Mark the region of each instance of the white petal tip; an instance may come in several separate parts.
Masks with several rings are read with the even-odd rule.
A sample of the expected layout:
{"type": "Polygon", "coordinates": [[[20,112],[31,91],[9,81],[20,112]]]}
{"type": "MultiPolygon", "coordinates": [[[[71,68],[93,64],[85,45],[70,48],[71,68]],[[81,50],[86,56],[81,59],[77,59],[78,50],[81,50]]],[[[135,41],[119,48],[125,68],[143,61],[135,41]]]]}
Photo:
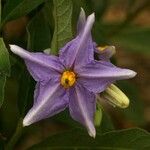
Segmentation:
{"type": "Polygon", "coordinates": [[[26,118],[24,118],[23,123],[23,127],[28,126],[31,124],[26,118]]]}
{"type": "Polygon", "coordinates": [[[92,137],[95,138],[96,136],[96,132],[94,131],[95,132],[90,132],[89,130],[88,134],[92,137]]]}
{"type": "Polygon", "coordinates": [[[129,72],[129,77],[132,78],[136,76],[137,74],[137,73],[131,70],[129,72]]]}
{"type": "Polygon", "coordinates": [[[24,49],[16,45],[8,45],[10,46],[10,50],[14,53],[18,55],[22,56],[26,53],[24,49]]]}
{"type": "Polygon", "coordinates": [[[95,13],[92,13],[92,14],[88,16],[87,20],[91,20],[89,21],[94,23],[95,19],[95,13]]]}
{"type": "Polygon", "coordinates": [[[17,55],[23,58],[29,58],[30,57],[30,53],[24,49],[16,45],[8,45],[10,46],[10,50],[17,55]]]}
{"type": "Polygon", "coordinates": [[[16,45],[8,45],[10,46],[10,50],[13,52],[17,51],[19,47],[16,45]]]}
{"type": "Polygon", "coordinates": [[[85,12],[83,8],[81,6],[80,11],[80,13],[83,14],[85,14],[85,12]]]}
{"type": "Polygon", "coordinates": [[[96,136],[96,131],[94,127],[92,128],[94,129],[89,130],[88,133],[91,137],[95,138],[96,136]]]}
{"type": "Polygon", "coordinates": [[[89,16],[95,20],[95,13],[93,13],[89,16]]]}
{"type": "Polygon", "coordinates": [[[84,10],[81,6],[80,16],[79,14],[80,21],[81,21],[85,22],[86,20],[86,15],[84,10]]]}
{"type": "Polygon", "coordinates": [[[137,73],[129,69],[124,69],[124,70],[121,74],[121,75],[123,78],[121,79],[129,79],[135,77],[137,73]]]}

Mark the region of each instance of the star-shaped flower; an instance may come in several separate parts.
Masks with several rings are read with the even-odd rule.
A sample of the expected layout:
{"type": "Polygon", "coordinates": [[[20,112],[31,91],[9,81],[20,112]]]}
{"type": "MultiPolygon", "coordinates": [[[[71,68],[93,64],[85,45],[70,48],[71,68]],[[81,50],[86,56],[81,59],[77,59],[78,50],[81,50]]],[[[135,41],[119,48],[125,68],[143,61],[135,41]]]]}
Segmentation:
{"type": "Polygon", "coordinates": [[[90,136],[95,137],[96,133],[94,125],[94,116],[96,105],[96,94],[101,92],[105,90],[108,86],[117,80],[126,79],[134,77],[136,74],[135,72],[127,69],[122,69],[115,66],[108,61],[102,60],[98,61],[94,60],[94,55],[95,45],[91,37],[91,29],[93,25],[95,18],[94,14],[92,14],[86,18],[85,13],[82,9],[78,20],[77,32],[77,36],[73,40],[69,42],[60,50],[59,57],[42,53],[35,53],[29,52],[15,45],[10,45],[11,51],[18,55],[24,59],[28,70],[32,76],[37,82],[34,95],[34,102],[33,106],[29,111],[25,117],[23,121],[23,125],[26,126],[41,120],[52,116],[62,111],[68,107],[70,112],[71,117],[75,120],[79,122],[86,127],[90,136]]]}

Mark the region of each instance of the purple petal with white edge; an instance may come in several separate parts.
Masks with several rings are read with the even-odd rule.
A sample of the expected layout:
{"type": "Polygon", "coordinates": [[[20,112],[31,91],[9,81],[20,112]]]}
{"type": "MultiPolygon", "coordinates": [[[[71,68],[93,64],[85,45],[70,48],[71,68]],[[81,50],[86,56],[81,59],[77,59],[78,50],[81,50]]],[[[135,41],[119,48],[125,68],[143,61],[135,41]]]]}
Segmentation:
{"type": "Polygon", "coordinates": [[[136,74],[134,71],[127,69],[123,69],[115,66],[109,62],[99,61],[92,61],[92,62],[81,68],[77,70],[77,73],[79,77],[92,78],[114,78],[118,80],[125,79],[133,78],[136,74]]]}
{"type": "Polygon", "coordinates": [[[88,59],[93,56],[94,50],[95,49],[91,48],[93,45],[91,37],[91,29],[93,25],[95,19],[95,15],[94,14],[90,14],[92,15],[88,16],[86,23],[82,32],[74,39],[70,42],[65,45],[60,51],[60,59],[67,68],[72,68],[74,64],[76,58],[77,65],[79,63],[81,64],[79,65],[86,64],[88,59]]]}
{"type": "Polygon", "coordinates": [[[54,115],[64,110],[68,105],[68,96],[64,88],[63,88],[59,85],[61,84],[51,81],[50,82],[43,86],[38,84],[35,94],[34,98],[35,98],[33,106],[29,111],[25,117],[23,121],[23,125],[26,126],[30,125],[31,124],[39,121],[43,119],[45,119],[54,115]]]}
{"type": "Polygon", "coordinates": [[[41,53],[40,52],[36,53],[29,52],[18,46],[14,45],[10,45],[10,48],[12,52],[18,55],[24,59],[28,69],[30,73],[36,81],[47,81],[55,76],[59,76],[59,73],[63,71],[64,68],[60,62],[58,57],[41,53]]]}
{"type": "Polygon", "coordinates": [[[92,93],[88,91],[83,87],[81,85],[77,84],[74,88],[70,89],[69,94],[69,107],[70,113],[73,119],[79,122],[84,125],[87,129],[90,136],[95,137],[96,135],[96,131],[94,125],[94,115],[96,107],[96,102],[95,95],[92,93]]]}
{"type": "Polygon", "coordinates": [[[77,27],[77,34],[81,33],[83,31],[86,21],[86,17],[85,12],[82,7],[79,15],[79,17],[77,27]]]}
{"type": "Polygon", "coordinates": [[[110,84],[116,81],[117,80],[126,79],[134,77],[137,74],[133,71],[128,69],[122,69],[118,67],[115,66],[109,62],[99,61],[94,61],[92,62],[79,70],[77,70],[78,78],[78,82],[82,84],[83,84],[84,87],[90,91],[94,92],[96,93],[101,92],[110,84]]]}

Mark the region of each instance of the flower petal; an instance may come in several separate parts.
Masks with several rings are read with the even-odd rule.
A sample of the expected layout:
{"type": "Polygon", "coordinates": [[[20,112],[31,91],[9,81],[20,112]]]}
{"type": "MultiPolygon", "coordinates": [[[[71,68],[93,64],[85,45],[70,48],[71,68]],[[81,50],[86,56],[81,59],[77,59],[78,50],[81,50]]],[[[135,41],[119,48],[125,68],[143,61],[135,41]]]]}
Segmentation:
{"type": "Polygon", "coordinates": [[[85,87],[89,90],[96,93],[101,92],[110,84],[116,81],[117,80],[126,79],[134,77],[137,74],[133,71],[128,69],[122,69],[118,67],[115,66],[109,62],[99,61],[94,61],[82,68],[77,70],[78,78],[78,82],[80,82],[85,87]]]}
{"type": "Polygon", "coordinates": [[[85,12],[83,8],[81,8],[81,9],[78,21],[77,28],[77,34],[81,33],[84,28],[86,21],[86,17],[85,12]]]}
{"type": "Polygon", "coordinates": [[[38,84],[36,88],[37,88],[35,92],[34,101],[33,107],[31,108],[25,117],[23,121],[23,125],[26,126],[30,125],[31,124],[41,120],[52,116],[64,110],[68,105],[68,95],[67,95],[65,90],[60,86],[60,84],[53,81],[51,81],[45,85],[38,84]]]}
{"type": "Polygon", "coordinates": [[[86,23],[82,32],[74,39],[70,42],[65,45],[60,51],[60,59],[64,65],[68,68],[72,68],[76,60],[76,66],[77,64],[77,67],[80,62],[80,66],[87,63],[88,59],[92,57],[93,59],[94,52],[93,43],[91,37],[91,29],[93,25],[95,18],[94,14],[90,14],[92,15],[88,16],[86,23]]]}
{"type": "Polygon", "coordinates": [[[84,125],[87,129],[90,136],[95,137],[96,133],[94,125],[94,115],[96,108],[95,95],[92,93],[88,91],[83,87],[80,85],[76,85],[76,87],[71,89],[70,90],[69,95],[70,93],[69,107],[70,113],[73,119],[79,122],[84,125]]]}
{"type": "Polygon", "coordinates": [[[111,79],[105,79],[101,78],[103,79],[95,78],[91,78],[93,79],[88,78],[84,78],[80,77],[79,79],[78,77],[78,82],[81,84],[88,90],[95,93],[99,93],[105,90],[111,83],[115,82],[115,80],[111,79]]]}
{"type": "Polygon", "coordinates": [[[40,52],[36,53],[29,52],[25,50],[18,46],[14,45],[10,45],[11,51],[18,55],[24,59],[28,69],[30,73],[36,81],[47,81],[51,78],[56,75],[59,75],[60,71],[61,73],[64,67],[60,64],[59,59],[58,57],[54,56],[51,55],[51,56],[40,52]]]}

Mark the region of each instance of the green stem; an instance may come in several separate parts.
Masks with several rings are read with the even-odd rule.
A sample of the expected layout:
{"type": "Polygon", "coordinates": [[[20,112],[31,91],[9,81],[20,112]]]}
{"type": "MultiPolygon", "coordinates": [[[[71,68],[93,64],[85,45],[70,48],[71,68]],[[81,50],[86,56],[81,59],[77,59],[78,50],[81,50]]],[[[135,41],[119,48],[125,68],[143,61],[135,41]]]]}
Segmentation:
{"type": "Polygon", "coordinates": [[[7,144],[5,148],[5,150],[13,150],[15,145],[16,145],[17,142],[20,137],[21,137],[23,129],[22,121],[22,117],[18,122],[16,130],[14,134],[7,144]]]}

